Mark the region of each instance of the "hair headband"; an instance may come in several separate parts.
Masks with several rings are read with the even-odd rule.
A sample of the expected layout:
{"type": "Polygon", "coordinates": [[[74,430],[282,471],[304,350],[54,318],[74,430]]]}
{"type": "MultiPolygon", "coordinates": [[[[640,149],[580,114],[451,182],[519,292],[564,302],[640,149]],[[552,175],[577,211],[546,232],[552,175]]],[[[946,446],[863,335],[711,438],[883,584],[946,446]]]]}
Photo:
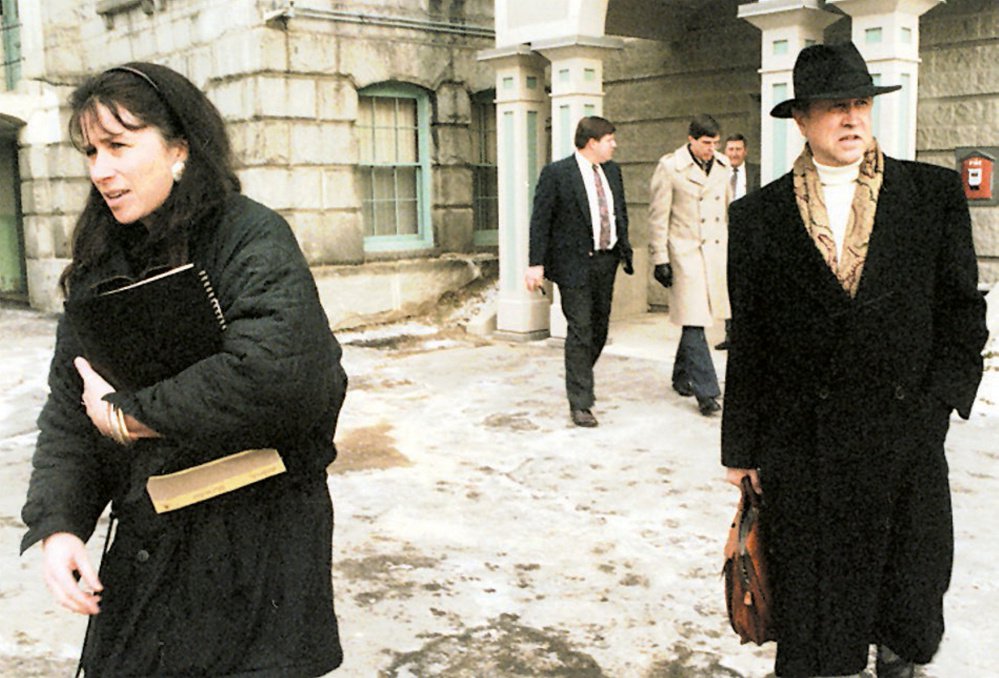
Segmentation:
{"type": "Polygon", "coordinates": [[[129,66],[119,66],[108,69],[105,73],[118,72],[123,72],[131,74],[141,78],[153,88],[156,92],[162,96],[162,93],[159,87],[147,74],[140,70],[129,66]]]}

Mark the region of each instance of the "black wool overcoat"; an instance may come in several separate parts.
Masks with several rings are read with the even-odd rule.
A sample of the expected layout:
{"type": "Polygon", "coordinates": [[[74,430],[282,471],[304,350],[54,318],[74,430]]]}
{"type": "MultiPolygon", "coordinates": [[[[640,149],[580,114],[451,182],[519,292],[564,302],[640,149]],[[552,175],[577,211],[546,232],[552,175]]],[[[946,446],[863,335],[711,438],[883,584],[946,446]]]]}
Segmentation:
{"type": "MultiPolygon", "coordinates": [[[[168,379],[137,391],[113,393],[112,401],[163,436],[123,448],[100,436],[81,404],[82,382],[71,361],[81,351],[65,322],[61,319],[49,379],[50,394],[39,417],[39,435],[23,518],[28,528],[21,550],[56,532],[70,532],[87,541],[109,501],[118,526],[98,573],[104,586],[100,613],[92,618],[82,661],[88,676],[175,676],[283,678],[325,675],[342,662],[331,580],[333,516],[325,469],[334,459],[333,434],[346,387],[340,347],[329,328],[310,269],[288,224],[279,214],[241,195],[228,197],[219,223],[193,235],[189,258],[208,274],[227,321],[222,350],[168,379]],[[245,449],[277,447],[288,472],[166,514],[155,513],[145,487],[150,475],[173,472],[245,449]]],[[[93,282],[138,273],[125,244],[143,225],[118,226],[103,263],[74,277],[70,296],[87,294],[93,282]]]]}
{"type": "Polygon", "coordinates": [[[771,552],[779,633],[776,670],[781,677],[856,674],[866,666],[869,643],[884,643],[905,658],[923,663],[932,659],[943,634],[942,598],[949,584],[953,554],[952,516],[944,444],[951,409],[968,418],[982,372],[981,350],[987,337],[968,211],[956,173],[937,167],[887,158],[874,227],[856,298],[845,293],[806,231],[795,202],[790,173],[731,205],[728,280],[733,312],[722,433],[722,462],[729,468],[759,468],[764,490],[764,525],[771,552]]]}

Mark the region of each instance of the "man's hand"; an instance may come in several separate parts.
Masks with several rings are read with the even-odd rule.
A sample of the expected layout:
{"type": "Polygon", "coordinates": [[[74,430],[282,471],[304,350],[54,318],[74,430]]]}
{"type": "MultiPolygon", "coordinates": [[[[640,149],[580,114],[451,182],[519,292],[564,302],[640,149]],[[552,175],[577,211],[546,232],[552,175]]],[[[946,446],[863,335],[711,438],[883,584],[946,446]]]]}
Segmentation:
{"type": "Polygon", "coordinates": [[[670,288],[673,283],[673,275],[670,263],[666,263],[664,264],[659,264],[654,267],[654,278],[665,288],[670,288]]]}
{"type": "Polygon", "coordinates": [[[529,292],[533,292],[542,287],[544,279],[544,266],[532,266],[527,269],[525,273],[525,284],[526,288],[529,292]]]}
{"type": "Polygon", "coordinates": [[[100,593],[103,587],[89,560],[83,541],[75,535],[67,532],[59,532],[51,535],[42,542],[44,580],[55,601],[67,609],[80,614],[95,615],[99,613],[100,593]]]}
{"type": "Polygon", "coordinates": [[[748,476],[754,489],[758,494],[762,494],[763,491],[760,483],[758,471],[754,469],[726,468],[726,481],[737,486],[741,486],[742,478],[748,476]]]}
{"type": "Polygon", "coordinates": [[[625,274],[630,275],[634,275],[633,260],[633,255],[631,251],[629,251],[624,254],[623,259],[623,270],[625,274]]]}

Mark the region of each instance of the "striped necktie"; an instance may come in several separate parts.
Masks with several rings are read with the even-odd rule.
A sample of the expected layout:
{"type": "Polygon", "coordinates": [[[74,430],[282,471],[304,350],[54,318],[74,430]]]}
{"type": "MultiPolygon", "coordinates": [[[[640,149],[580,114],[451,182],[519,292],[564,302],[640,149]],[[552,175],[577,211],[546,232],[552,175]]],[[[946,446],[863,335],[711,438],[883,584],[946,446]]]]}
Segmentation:
{"type": "Polygon", "coordinates": [[[594,174],[594,178],[600,217],[599,249],[604,250],[609,249],[610,243],[610,232],[609,213],[607,201],[598,167],[595,163],[593,166],[594,174]]]}

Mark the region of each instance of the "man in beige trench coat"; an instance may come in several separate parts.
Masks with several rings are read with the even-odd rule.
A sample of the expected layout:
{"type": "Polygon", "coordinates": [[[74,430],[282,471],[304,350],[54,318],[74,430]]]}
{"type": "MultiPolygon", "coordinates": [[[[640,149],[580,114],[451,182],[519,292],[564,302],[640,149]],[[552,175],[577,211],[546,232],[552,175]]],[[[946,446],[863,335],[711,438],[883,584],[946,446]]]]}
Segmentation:
{"type": "Polygon", "coordinates": [[[671,321],[683,328],[674,364],[672,387],[683,396],[695,396],[702,415],[709,416],[720,409],[717,399],[721,394],[704,331],[705,327],[731,317],[726,278],[727,252],[727,208],[730,201],[730,160],[716,150],[721,132],[718,124],[710,115],[702,114],[691,120],[688,132],[688,143],[659,160],[651,181],[649,216],[650,228],[650,252],[656,280],[665,287],[672,288],[669,313],[671,321]]]}

